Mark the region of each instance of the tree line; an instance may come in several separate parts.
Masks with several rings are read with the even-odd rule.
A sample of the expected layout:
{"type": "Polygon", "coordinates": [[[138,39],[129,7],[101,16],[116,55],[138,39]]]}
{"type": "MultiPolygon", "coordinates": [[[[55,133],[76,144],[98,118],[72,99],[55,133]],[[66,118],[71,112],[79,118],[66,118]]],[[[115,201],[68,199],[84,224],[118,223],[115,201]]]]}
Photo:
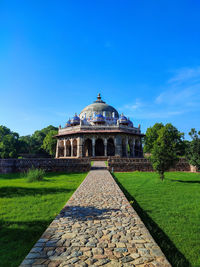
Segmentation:
{"type": "Polygon", "coordinates": [[[0,125],[0,158],[17,158],[24,155],[29,155],[35,157],[50,157],[48,156],[54,157],[56,149],[56,138],[53,137],[58,133],[58,128],[51,125],[47,127],[40,130],[35,131],[32,135],[21,136],[17,133],[12,131],[7,127],[0,125]]]}
{"type": "Polygon", "coordinates": [[[149,154],[149,158],[152,163],[154,170],[158,172],[162,181],[164,178],[164,173],[172,167],[174,167],[177,162],[181,156],[185,157],[191,165],[195,166],[200,171],[200,130],[198,133],[193,127],[189,133],[191,141],[184,140],[184,133],[179,132],[176,127],[175,127],[170,123],[164,125],[161,123],[156,123],[153,127],[149,127],[146,132],[146,136],[144,138],[144,152],[149,154]]]}

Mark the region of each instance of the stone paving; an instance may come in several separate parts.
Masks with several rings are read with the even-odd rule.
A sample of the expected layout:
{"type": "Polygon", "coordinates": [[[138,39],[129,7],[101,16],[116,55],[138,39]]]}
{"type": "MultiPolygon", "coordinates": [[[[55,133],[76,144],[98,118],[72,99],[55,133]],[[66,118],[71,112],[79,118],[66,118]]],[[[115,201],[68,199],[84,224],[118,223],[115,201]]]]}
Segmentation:
{"type": "Polygon", "coordinates": [[[103,266],[126,266],[149,267],[158,266],[166,267],[171,266],[160,249],[151,236],[137,214],[131,206],[118,186],[109,172],[106,170],[104,162],[94,162],[93,168],[59,214],[45,231],[21,264],[20,267],[26,267],[30,266],[39,267],[44,267],[103,266]]]}

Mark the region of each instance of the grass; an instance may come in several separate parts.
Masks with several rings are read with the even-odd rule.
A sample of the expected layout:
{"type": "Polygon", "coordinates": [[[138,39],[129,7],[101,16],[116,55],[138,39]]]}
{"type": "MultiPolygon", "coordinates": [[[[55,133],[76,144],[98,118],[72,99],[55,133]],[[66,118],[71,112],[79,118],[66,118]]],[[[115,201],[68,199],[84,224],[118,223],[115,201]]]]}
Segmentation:
{"type": "Polygon", "coordinates": [[[86,176],[86,173],[68,174],[49,173],[44,175],[44,181],[40,181],[28,183],[26,178],[21,177],[20,174],[12,174],[0,175],[0,249],[0,266],[7,266],[11,267],[18,266],[41,235],[59,212],[70,197],[86,176]]]}
{"type": "Polygon", "coordinates": [[[156,173],[134,172],[130,173],[115,173],[114,175],[119,185],[141,218],[149,230],[156,241],[158,243],[173,267],[189,267],[187,266],[200,267],[200,174],[194,173],[170,172],[166,174],[165,180],[162,182],[156,173]]]}

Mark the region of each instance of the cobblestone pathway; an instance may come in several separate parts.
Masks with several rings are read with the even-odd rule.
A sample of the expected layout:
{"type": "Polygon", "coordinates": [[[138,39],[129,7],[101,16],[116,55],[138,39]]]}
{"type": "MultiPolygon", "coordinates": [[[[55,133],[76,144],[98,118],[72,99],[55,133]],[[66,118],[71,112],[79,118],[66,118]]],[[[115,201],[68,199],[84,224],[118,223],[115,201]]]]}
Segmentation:
{"type": "Polygon", "coordinates": [[[63,209],[43,234],[19,267],[32,266],[64,267],[67,266],[120,266],[143,266],[148,267],[159,266],[166,267],[171,266],[168,262],[158,246],[152,238],[144,225],[129,203],[109,172],[105,168],[105,162],[95,162],[93,168],[63,209]]]}

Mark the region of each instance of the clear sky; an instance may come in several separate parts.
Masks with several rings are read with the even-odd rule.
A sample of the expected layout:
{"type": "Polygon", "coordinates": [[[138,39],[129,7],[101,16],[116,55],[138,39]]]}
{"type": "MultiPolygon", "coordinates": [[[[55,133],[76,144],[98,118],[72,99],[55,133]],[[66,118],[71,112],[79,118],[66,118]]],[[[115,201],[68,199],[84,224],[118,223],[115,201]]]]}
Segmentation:
{"type": "Polygon", "coordinates": [[[31,134],[36,130],[51,125],[64,125],[68,118],[73,116],[75,112],[79,113],[87,105],[96,99],[97,94],[101,92],[103,100],[128,116],[136,126],[140,123],[143,132],[156,122],[171,122],[181,131],[188,133],[193,126],[200,131],[200,2],[191,0],[162,1],[152,0],[74,0],[44,1],[38,0],[12,1],[0,1],[0,123],[23,135],[31,134]]]}

